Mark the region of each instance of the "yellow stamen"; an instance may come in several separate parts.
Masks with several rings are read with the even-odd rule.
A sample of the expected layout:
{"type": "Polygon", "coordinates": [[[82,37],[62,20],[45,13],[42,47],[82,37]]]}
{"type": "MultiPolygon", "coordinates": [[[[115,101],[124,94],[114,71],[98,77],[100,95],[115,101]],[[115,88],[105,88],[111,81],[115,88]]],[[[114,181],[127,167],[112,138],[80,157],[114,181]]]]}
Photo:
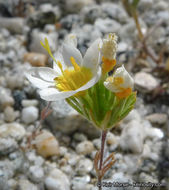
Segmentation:
{"type": "Polygon", "coordinates": [[[59,66],[60,70],[63,71],[62,69],[62,65],[61,65],[60,61],[56,61],[56,60],[53,55],[50,48],[47,38],[45,38],[45,45],[41,40],[40,43],[42,46],[42,47],[46,48],[45,49],[51,57],[55,63],[59,66]]]}
{"type": "MultiPolygon", "coordinates": [[[[71,61],[74,67],[74,69],[65,69],[62,74],[62,75],[57,77],[54,79],[56,83],[56,87],[61,91],[67,91],[76,90],[87,83],[92,77],[92,73],[90,69],[83,67],[78,66],[78,65],[75,61],[73,57],[72,56],[71,61]]],[[[82,93],[78,94],[79,95],[82,93]]],[[[82,94],[84,94],[83,92],[82,94]]]]}
{"type": "Polygon", "coordinates": [[[121,99],[124,98],[128,97],[132,92],[132,89],[131,88],[127,88],[122,91],[114,94],[117,96],[117,97],[121,99]]]}
{"type": "Polygon", "coordinates": [[[73,58],[71,55],[70,60],[73,66],[75,71],[80,71],[80,67],[76,62],[74,58],[74,56],[73,58]]]}
{"type": "Polygon", "coordinates": [[[119,85],[124,83],[124,79],[121,77],[114,77],[114,84],[115,86],[119,86],[119,85]]]}
{"type": "Polygon", "coordinates": [[[113,69],[116,64],[116,60],[115,59],[109,60],[111,59],[105,58],[103,55],[102,60],[103,64],[102,65],[102,72],[105,73],[109,72],[113,69]]]}
{"type": "MultiPolygon", "coordinates": [[[[59,76],[54,78],[55,84],[57,89],[58,89],[61,91],[69,91],[76,90],[86,84],[92,77],[92,73],[90,69],[83,67],[81,67],[77,64],[75,59],[73,58],[75,57],[70,57],[70,60],[72,64],[74,69],[68,69],[68,68],[64,70],[60,61],[56,61],[50,49],[49,44],[47,38],[45,38],[45,44],[42,42],[40,42],[41,44],[49,54],[60,69],[62,73],[63,74],[59,76]]],[[[84,95],[85,91],[77,93],[76,92],[75,96],[84,95]]],[[[72,37],[73,39],[73,36],[72,37]]]]}

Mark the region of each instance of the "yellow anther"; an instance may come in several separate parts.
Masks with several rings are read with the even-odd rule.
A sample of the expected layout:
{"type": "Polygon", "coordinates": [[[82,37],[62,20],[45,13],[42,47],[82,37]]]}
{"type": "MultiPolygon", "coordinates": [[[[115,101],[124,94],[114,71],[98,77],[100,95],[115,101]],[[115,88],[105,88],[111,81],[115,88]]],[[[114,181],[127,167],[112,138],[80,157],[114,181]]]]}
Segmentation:
{"type": "Polygon", "coordinates": [[[121,91],[122,92],[115,93],[116,96],[121,99],[124,98],[128,97],[132,92],[132,89],[131,88],[127,88],[121,91]]]}
{"type": "Polygon", "coordinates": [[[114,85],[119,86],[119,85],[124,83],[124,79],[121,77],[114,77],[114,85]]]}
{"type": "Polygon", "coordinates": [[[70,60],[73,66],[75,71],[80,71],[80,67],[76,62],[74,58],[74,56],[73,58],[71,55],[70,60]]]}
{"type": "Polygon", "coordinates": [[[109,60],[111,59],[105,58],[103,55],[102,60],[103,64],[102,65],[102,69],[103,73],[105,73],[109,72],[113,69],[116,64],[116,60],[115,59],[109,60]]]}
{"type": "Polygon", "coordinates": [[[57,64],[63,74],[63,70],[62,65],[60,61],[57,61],[57,64]]]}

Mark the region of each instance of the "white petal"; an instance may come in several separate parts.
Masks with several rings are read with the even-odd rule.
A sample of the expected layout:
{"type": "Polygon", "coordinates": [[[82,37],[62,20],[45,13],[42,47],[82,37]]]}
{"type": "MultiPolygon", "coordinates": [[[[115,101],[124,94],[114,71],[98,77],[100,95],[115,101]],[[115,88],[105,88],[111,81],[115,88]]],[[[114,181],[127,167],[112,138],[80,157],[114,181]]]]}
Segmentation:
{"type": "Polygon", "coordinates": [[[69,45],[73,45],[71,46],[77,47],[77,39],[75,34],[71,33],[72,34],[67,35],[64,41],[64,43],[68,44],[69,45]]]}
{"type": "Polygon", "coordinates": [[[68,67],[72,66],[70,59],[72,57],[74,58],[77,64],[81,65],[82,61],[82,56],[79,50],[73,46],[65,44],[63,44],[62,51],[62,53],[65,65],[69,66],[68,67]]]}
{"type": "Polygon", "coordinates": [[[47,82],[40,78],[36,71],[37,70],[33,68],[29,70],[30,71],[25,72],[25,75],[30,82],[36,87],[41,89],[46,88],[52,86],[54,86],[54,82],[47,82]]]}
{"type": "Polygon", "coordinates": [[[105,80],[104,85],[108,90],[109,90],[116,93],[121,91],[119,90],[121,89],[117,88],[117,86],[113,85],[113,83],[106,81],[105,80]]]}
{"type": "Polygon", "coordinates": [[[41,79],[42,79],[48,82],[53,82],[55,77],[57,77],[59,75],[54,69],[47,67],[39,67],[35,68],[37,73],[41,79]]]}
{"type": "MultiPolygon", "coordinates": [[[[63,57],[61,53],[61,50],[58,50],[55,56],[56,61],[59,61],[62,65],[63,70],[67,69],[66,68],[66,66],[64,62],[63,57]]],[[[61,75],[62,73],[59,67],[55,61],[53,61],[53,69],[61,75]]]]}
{"type": "Polygon", "coordinates": [[[77,88],[76,92],[83,91],[90,88],[91,87],[97,83],[101,76],[101,68],[99,67],[97,71],[96,75],[94,75],[94,77],[84,85],[78,89],[77,88]]]}
{"type": "Polygon", "coordinates": [[[60,99],[64,99],[69,97],[76,93],[75,91],[63,91],[61,92],[59,91],[55,88],[45,88],[47,89],[42,89],[39,93],[42,99],[46,100],[47,101],[55,101],[60,99]]]}
{"type": "Polygon", "coordinates": [[[90,47],[88,49],[84,57],[82,65],[85,67],[90,68],[94,74],[95,72],[96,71],[99,64],[100,54],[100,44],[102,43],[101,39],[97,39],[96,41],[92,43],[90,47]]]}
{"type": "Polygon", "coordinates": [[[132,78],[126,70],[124,66],[123,65],[115,71],[114,77],[122,77],[124,79],[124,83],[120,84],[119,86],[123,88],[130,88],[128,87],[133,88],[134,82],[133,78],[132,78]]]}

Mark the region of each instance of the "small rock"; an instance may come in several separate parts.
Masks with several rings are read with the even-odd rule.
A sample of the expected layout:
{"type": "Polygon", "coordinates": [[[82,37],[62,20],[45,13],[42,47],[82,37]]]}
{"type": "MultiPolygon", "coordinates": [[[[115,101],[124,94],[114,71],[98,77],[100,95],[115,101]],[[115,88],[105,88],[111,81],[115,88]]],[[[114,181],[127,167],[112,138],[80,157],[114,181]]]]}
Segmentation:
{"type": "Polygon", "coordinates": [[[26,95],[24,91],[22,90],[23,91],[19,90],[15,90],[14,92],[13,90],[13,96],[15,101],[14,108],[20,110],[21,111],[22,110],[22,106],[21,103],[23,99],[26,99],[26,95]]]}
{"type": "Polygon", "coordinates": [[[37,113],[39,112],[37,108],[33,106],[28,107],[24,108],[23,108],[22,112],[22,116],[20,117],[22,117],[22,121],[26,124],[29,124],[35,122],[38,118],[39,114],[37,113]]]}
{"type": "Polygon", "coordinates": [[[72,154],[68,153],[65,155],[65,159],[68,160],[68,164],[72,165],[70,166],[75,166],[79,161],[80,160],[80,156],[76,154],[72,154]]]}
{"type": "Polygon", "coordinates": [[[84,134],[80,133],[75,133],[73,137],[74,137],[75,140],[81,142],[87,140],[87,138],[84,134]]]}
{"type": "Polygon", "coordinates": [[[4,117],[5,121],[9,122],[13,122],[15,120],[16,116],[16,115],[14,111],[13,107],[11,107],[9,106],[5,108],[4,113],[4,117]]]}
{"type": "Polygon", "coordinates": [[[9,30],[9,31],[13,33],[22,34],[23,32],[24,20],[23,18],[15,17],[11,18],[7,18],[1,17],[0,20],[0,24],[1,28],[5,28],[9,30]]]}
{"type": "Polygon", "coordinates": [[[167,115],[165,114],[159,113],[155,113],[150,115],[149,115],[145,118],[148,120],[153,124],[163,125],[164,124],[167,122],[167,115]]]}
{"type": "Polygon", "coordinates": [[[81,9],[82,16],[83,15],[86,22],[89,23],[94,23],[96,19],[102,16],[102,11],[100,6],[98,5],[92,5],[88,6],[83,7],[82,11],[81,9]]]}
{"type": "Polygon", "coordinates": [[[139,72],[138,74],[137,72],[134,78],[135,84],[137,88],[146,92],[149,92],[156,88],[159,84],[159,83],[156,78],[155,78],[150,74],[143,72],[139,72]]]}
{"type": "Polygon", "coordinates": [[[107,3],[102,3],[101,6],[102,9],[105,14],[110,18],[118,21],[122,23],[125,23],[127,20],[128,16],[125,10],[120,6],[114,3],[106,2],[107,3]]]}
{"type": "Polygon", "coordinates": [[[145,137],[154,138],[160,139],[164,137],[164,134],[162,130],[158,128],[150,127],[144,127],[144,129],[145,137]]]}
{"type": "Polygon", "coordinates": [[[43,66],[41,67],[46,66],[48,59],[47,55],[39,53],[29,52],[31,53],[25,53],[24,56],[24,62],[29,62],[32,66],[36,66],[38,67],[43,66]]]}
{"type": "Polygon", "coordinates": [[[90,176],[88,175],[81,177],[74,177],[72,182],[73,186],[72,185],[72,190],[80,190],[84,188],[85,186],[86,188],[86,186],[90,181],[90,176]]]}
{"type": "Polygon", "coordinates": [[[135,120],[133,120],[127,124],[124,128],[121,135],[120,140],[120,145],[123,150],[129,150],[133,152],[134,153],[141,153],[143,149],[143,143],[144,137],[143,128],[139,121],[135,120]]]}
{"type": "Polygon", "coordinates": [[[107,18],[106,19],[98,18],[95,22],[95,24],[94,24],[97,29],[102,32],[106,34],[107,33],[112,32],[114,33],[115,31],[115,33],[119,31],[121,26],[119,23],[114,20],[107,18]]]}
{"type": "Polygon", "coordinates": [[[47,178],[45,179],[45,183],[47,190],[70,190],[70,183],[68,177],[60,170],[55,168],[54,170],[53,168],[52,172],[51,170],[47,178]]]}
{"type": "Polygon", "coordinates": [[[92,138],[100,136],[100,131],[96,129],[94,130],[92,129],[94,129],[91,123],[86,120],[86,119],[82,117],[72,108],[64,101],[66,100],[57,100],[59,101],[52,102],[51,107],[53,111],[52,112],[46,119],[47,121],[54,131],[58,130],[62,132],[64,134],[69,135],[73,133],[71,132],[78,131],[84,134],[88,137],[92,138]]]}
{"type": "Polygon", "coordinates": [[[140,172],[139,179],[140,182],[145,182],[158,183],[158,180],[153,177],[152,176],[142,172],[141,174],[140,172]]]}
{"type": "Polygon", "coordinates": [[[0,155],[7,155],[12,152],[18,148],[18,146],[15,140],[11,138],[0,138],[0,155]]]}
{"type": "Polygon", "coordinates": [[[27,100],[22,100],[22,102],[21,103],[23,107],[26,107],[35,106],[35,108],[38,104],[39,103],[38,100],[33,100],[25,99],[27,100]]]}
{"type": "Polygon", "coordinates": [[[136,109],[133,109],[123,120],[124,123],[127,123],[131,121],[132,120],[136,120],[141,121],[141,119],[140,115],[136,109]]]}
{"type": "Polygon", "coordinates": [[[101,142],[100,138],[95,139],[93,141],[93,145],[97,148],[95,149],[99,149],[97,150],[101,149],[101,142]]]}
{"type": "Polygon", "coordinates": [[[69,12],[76,13],[74,12],[78,12],[82,9],[80,8],[83,8],[84,6],[91,5],[95,2],[92,0],[85,0],[87,1],[79,0],[67,0],[66,3],[66,10],[69,12]]]}
{"type": "Polygon", "coordinates": [[[7,85],[10,89],[14,89],[18,88],[21,89],[23,87],[24,83],[24,77],[23,73],[21,73],[17,72],[19,73],[17,74],[10,74],[6,76],[6,81],[7,85]],[[18,75],[18,74],[19,74],[19,78],[18,75]]]}
{"type": "Polygon", "coordinates": [[[15,123],[5,124],[1,125],[0,128],[0,137],[2,138],[6,138],[11,137],[15,139],[16,140],[21,140],[24,136],[26,132],[23,126],[18,123],[17,123],[13,122],[15,123]]]}
{"type": "Polygon", "coordinates": [[[87,173],[91,172],[91,171],[93,168],[93,164],[91,160],[86,158],[84,159],[82,159],[77,163],[76,168],[76,172],[81,175],[87,174],[87,173]]]}
{"type": "Polygon", "coordinates": [[[44,173],[43,168],[38,166],[31,166],[29,169],[29,177],[33,182],[38,183],[42,181],[43,181],[44,173]]]}
{"type": "Polygon", "coordinates": [[[37,150],[37,152],[44,157],[47,157],[57,155],[59,154],[59,145],[57,139],[49,132],[45,130],[44,130],[36,137],[35,142],[35,143],[37,150]]]}
{"type": "Polygon", "coordinates": [[[76,152],[79,154],[87,155],[88,154],[92,153],[92,152],[94,149],[93,143],[90,141],[84,141],[80,143],[79,143],[76,148],[76,152]]]}
{"type": "Polygon", "coordinates": [[[116,137],[113,133],[109,132],[108,132],[107,136],[106,141],[108,145],[112,145],[117,144],[117,138],[116,137]]]}
{"type": "Polygon", "coordinates": [[[38,190],[38,187],[36,186],[26,179],[20,179],[18,183],[18,190],[38,190]]]}
{"type": "Polygon", "coordinates": [[[14,100],[12,96],[8,93],[7,93],[6,89],[2,88],[0,88],[0,106],[1,104],[2,108],[5,108],[7,106],[13,106],[14,104],[14,100]]]}

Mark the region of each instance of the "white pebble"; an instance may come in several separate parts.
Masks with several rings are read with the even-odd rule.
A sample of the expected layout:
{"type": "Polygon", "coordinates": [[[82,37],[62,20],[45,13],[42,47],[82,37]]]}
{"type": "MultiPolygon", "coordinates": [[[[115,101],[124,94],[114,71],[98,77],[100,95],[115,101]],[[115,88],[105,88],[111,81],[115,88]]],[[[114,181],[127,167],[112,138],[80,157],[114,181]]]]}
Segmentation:
{"type": "Polygon", "coordinates": [[[143,149],[143,143],[144,137],[143,128],[139,121],[135,120],[133,120],[127,124],[124,129],[123,128],[122,134],[120,138],[120,145],[123,150],[129,150],[133,152],[134,153],[141,153],[143,149]]]}
{"type": "Polygon", "coordinates": [[[39,116],[38,111],[38,109],[36,107],[32,106],[28,107],[27,107],[22,110],[22,120],[25,124],[29,124],[35,122],[38,118],[38,114],[39,116]]]}
{"type": "Polygon", "coordinates": [[[35,108],[38,104],[38,100],[22,100],[22,106],[24,107],[35,106],[35,108]]]}
{"type": "Polygon", "coordinates": [[[13,122],[15,120],[16,116],[15,112],[14,111],[13,107],[7,106],[4,111],[4,117],[5,121],[9,122],[13,122]]]}
{"type": "Polygon", "coordinates": [[[57,169],[53,169],[49,174],[47,178],[45,179],[45,183],[47,190],[70,190],[70,183],[68,178],[61,170],[57,169]]]}
{"type": "Polygon", "coordinates": [[[23,126],[18,123],[14,123],[16,122],[12,123],[6,124],[1,125],[0,130],[0,137],[3,138],[12,137],[16,139],[17,140],[19,140],[23,138],[26,132],[23,126]]]}
{"type": "Polygon", "coordinates": [[[76,152],[79,154],[81,154],[86,155],[91,153],[94,149],[93,143],[89,141],[84,141],[80,143],[79,143],[76,148],[76,152]]]}
{"type": "Polygon", "coordinates": [[[59,154],[59,145],[57,140],[53,135],[53,134],[45,130],[44,130],[36,137],[35,142],[35,143],[37,150],[37,152],[44,157],[47,157],[57,155],[59,154]]]}

